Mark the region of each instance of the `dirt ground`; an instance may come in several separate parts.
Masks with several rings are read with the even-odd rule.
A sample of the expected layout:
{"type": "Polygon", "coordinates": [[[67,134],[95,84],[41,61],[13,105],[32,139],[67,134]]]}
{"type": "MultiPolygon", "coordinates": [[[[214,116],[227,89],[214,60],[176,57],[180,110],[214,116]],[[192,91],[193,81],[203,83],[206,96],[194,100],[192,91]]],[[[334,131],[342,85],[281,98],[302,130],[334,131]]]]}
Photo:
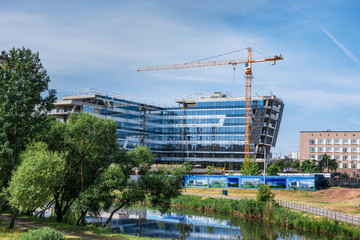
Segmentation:
{"type": "MultiPolygon", "coordinates": [[[[354,215],[360,216],[360,188],[346,188],[334,187],[332,188],[314,191],[286,190],[272,190],[275,194],[275,198],[281,200],[285,200],[295,202],[301,204],[313,206],[354,215]]],[[[222,195],[222,190],[228,190],[228,197],[247,198],[255,198],[257,191],[256,189],[228,189],[212,188],[187,188],[185,193],[192,194],[197,194],[212,195],[217,196],[222,195]]]]}

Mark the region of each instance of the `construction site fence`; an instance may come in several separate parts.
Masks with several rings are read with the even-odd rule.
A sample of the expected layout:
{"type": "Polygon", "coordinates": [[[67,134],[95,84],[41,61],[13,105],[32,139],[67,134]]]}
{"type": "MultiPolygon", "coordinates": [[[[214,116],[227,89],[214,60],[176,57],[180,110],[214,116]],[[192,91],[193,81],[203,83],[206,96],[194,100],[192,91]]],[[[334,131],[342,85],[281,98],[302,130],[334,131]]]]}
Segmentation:
{"type": "Polygon", "coordinates": [[[286,207],[300,211],[306,212],[324,217],[351,224],[358,226],[360,226],[360,218],[358,217],[354,217],[353,215],[349,215],[344,213],[328,210],[321,208],[314,207],[295,203],[284,200],[276,200],[279,205],[283,207],[286,207]]]}

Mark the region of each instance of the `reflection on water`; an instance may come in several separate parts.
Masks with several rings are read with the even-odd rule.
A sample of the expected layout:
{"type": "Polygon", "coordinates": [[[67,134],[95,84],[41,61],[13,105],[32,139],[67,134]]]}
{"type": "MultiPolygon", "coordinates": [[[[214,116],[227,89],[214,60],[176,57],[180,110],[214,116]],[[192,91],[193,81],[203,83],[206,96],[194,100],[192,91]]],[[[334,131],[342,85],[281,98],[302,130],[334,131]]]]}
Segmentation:
{"type": "MultiPolygon", "coordinates": [[[[292,230],[282,227],[236,218],[229,216],[214,215],[210,216],[197,212],[182,211],[176,210],[171,213],[163,214],[155,210],[139,209],[133,209],[120,212],[113,219],[110,226],[114,231],[139,236],[175,239],[246,239],[268,239],[272,240],[279,239],[299,240],[306,239],[331,239],[330,237],[322,236],[314,233],[292,230]]],[[[94,218],[88,217],[86,222],[93,223],[100,223],[107,220],[104,218],[94,218]]]]}

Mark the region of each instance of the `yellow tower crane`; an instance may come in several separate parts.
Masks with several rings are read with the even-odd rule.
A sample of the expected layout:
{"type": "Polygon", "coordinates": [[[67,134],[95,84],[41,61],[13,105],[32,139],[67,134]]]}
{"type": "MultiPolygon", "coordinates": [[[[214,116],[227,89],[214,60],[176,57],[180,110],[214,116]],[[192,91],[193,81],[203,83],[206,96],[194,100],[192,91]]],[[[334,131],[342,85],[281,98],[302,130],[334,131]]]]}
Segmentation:
{"type": "Polygon", "coordinates": [[[265,62],[271,61],[269,62],[273,65],[275,65],[276,61],[284,58],[279,54],[275,56],[256,60],[252,59],[252,49],[249,47],[247,48],[248,52],[246,60],[242,59],[220,60],[216,61],[194,62],[181,64],[163,65],[144,67],[139,67],[136,71],[145,71],[166,70],[175,69],[190,68],[203,67],[225,65],[233,65],[234,67],[239,64],[245,64],[246,71],[245,72],[246,85],[245,104],[245,133],[244,156],[244,161],[248,163],[250,156],[250,142],[251,120],[251,84],[253,76],[252,75],[252,63],[265,62]]]}

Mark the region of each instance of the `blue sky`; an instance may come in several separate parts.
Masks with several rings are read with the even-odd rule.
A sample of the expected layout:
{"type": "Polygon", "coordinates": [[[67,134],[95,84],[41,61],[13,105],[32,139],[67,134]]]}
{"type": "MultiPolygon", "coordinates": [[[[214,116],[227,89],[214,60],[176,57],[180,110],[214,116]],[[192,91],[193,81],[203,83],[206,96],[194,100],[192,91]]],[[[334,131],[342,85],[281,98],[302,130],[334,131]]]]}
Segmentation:
{"type": "MultiPolygon", "coordinates": [[[[277,145],[273,151],[274,156],[298,150],[300,130],[360,130],[360,50],[359,46],[360,32],[360,2],[347,0],[341,1],[329,0],[309,1],[274,0],[230,1],[200,0],[165,1],[147,0],[100,1],[82,0],[66,1],[55,0],[11,1],[0,0],[0,48],[5,50],[24,46],[40,53],[43,64],[51,78],[51,87],[57,90],[58,96],[75,94],[80,88],[94,88],[118,93],[129,99],[148,103],[172,105],[175,99],[194,93],[210,94],[215,91],[229,91],[234,96],[245,96],[244,67],[238,66],[234,74],[231,66],[148,72],[136,72],[137,67],[188,62],[248,47],[255,49],[253,58],[261,58],[281,53],[285,59],[272,66],[268,63],[258,63],[253,66],[253,94],[266,95],[274,94],[286,103],[277,145]]],[[[214,59],[246,58],[245,51],[214,59]]]]}

